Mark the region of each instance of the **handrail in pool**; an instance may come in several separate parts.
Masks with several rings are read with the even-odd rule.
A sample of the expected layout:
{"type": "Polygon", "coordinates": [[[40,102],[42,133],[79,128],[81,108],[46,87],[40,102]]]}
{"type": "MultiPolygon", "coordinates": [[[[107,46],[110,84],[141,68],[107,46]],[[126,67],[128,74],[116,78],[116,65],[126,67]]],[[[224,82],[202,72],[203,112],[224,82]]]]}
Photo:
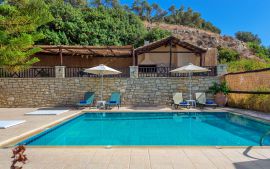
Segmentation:
{"type": "Polygon", "coordinates": [[[260,146],[263,146],[263,143],[266,136],[270,135],[270,130],[268,131],[264,134],[262,136],[260,139],[260,146]]]}

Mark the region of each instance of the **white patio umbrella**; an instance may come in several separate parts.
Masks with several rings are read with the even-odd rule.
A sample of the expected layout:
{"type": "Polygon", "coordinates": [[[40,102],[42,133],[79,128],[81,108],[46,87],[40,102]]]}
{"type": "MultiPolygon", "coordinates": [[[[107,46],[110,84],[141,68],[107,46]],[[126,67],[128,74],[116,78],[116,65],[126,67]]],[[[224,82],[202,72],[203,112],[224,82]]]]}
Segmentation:
{"type": "Polygon", "coordinates": [[[109,75],[120,74],[121,72],[112,68],[109,67],[102,64],[99,64],[101,65],[95,67],[89,68],[84,70],[84,72],[94,74],[101,76],[101,89],[100,94],[101,94],[100,96],[102,102],[103,100],[103,76],[105,75],[109,75]]]}
{"type": "Polygon", "coordinates": [[[190,100],[192,100],[192,89],[191,78],[193,73],[198,72],[206,72],[211,70],[205,68],[194,65],[191,63],[188,64],[188,65],[175,69],[170,72],[175,73],[188,73],[189,75],[189,92],[190,100]]]}

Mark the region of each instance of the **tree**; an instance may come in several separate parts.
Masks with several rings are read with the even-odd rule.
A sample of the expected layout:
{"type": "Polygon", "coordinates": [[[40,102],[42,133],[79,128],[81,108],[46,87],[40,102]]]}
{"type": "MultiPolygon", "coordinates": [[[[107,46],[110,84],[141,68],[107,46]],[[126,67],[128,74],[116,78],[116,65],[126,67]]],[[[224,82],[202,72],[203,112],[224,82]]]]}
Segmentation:
{"type": "Polygon", "coordinates": [[[118,0],[105,0],[106,6],[112,8],[117,8],[121,6],[118,0]]]}
{"type": "Polygon", "coordinates": [[[269,48],[266,47],[262,45],[260,45],[256,42],[248,42],[247,44],[249,48],[254,54],[262,59],[264,59],[266,61],[270,63],[270,52],[269,48]]]}
{"type": "Polygon", "coordinates": [[[143,38],[147,31],[140,19],[134,14],[126,11],[122,8],[110,8],[106,6],[101,6],[98,8],[75,8],[68,3],[58,2],[50,5],[50,10],[55,19],[55,20],[38,29],[43,32],[46,38],[38,42],[41,44],[52,44],[57,45],[61,44],[70,45],[128,45],[132,44],[137,46],[143,42],[143,38]]]}
{"type": "Polygon", "coordinates": [[[44,32],[42,33],[46,36],[43,40],[39,41],[39,43],[44,44],[52,44],[57,45],[61,44],[66,45],[73,45],[75,44],[88,45],[89,31],[87,24],[84,20],[84,16],[80,8],[77,8],[73,7],[70,3],[58,2],[54,2],[56,3],[51,3],[49,7],[51,13],[55,19],[51,22],[39,28],[39,31],[44,32]]]}
{"type": "Polygon", "coordinates": [[[178,9],[173,5],[168,9],[170,12],[170,14],[165,16],[164,20],[165,20],[166,23],[173,24],[183,25],[196,28],[202,29],[217,33],[220,33],[221,31],[211,23],[206,21],[205,20],[201,18],[201,14],[192,10],[192,8],[187,8],[187,10],[186,11],[184,6],[182,6],[178,9]]]}
{"type": "Polygon", "coordinates": [[[113,9],[101,7],[102,8],[93,8],[88,10],[84,12],[85,21],[89,30],[89,36],[88,43],[91,45],[128,45],[133,44],[134,46],[138,46],[142,44],[144,36],[146,33],[146,29],[141,21],[135,14],[127,12],[120,8],[113,9]]]}
{"type": "Polygon", "coordinates": [[[87,4],[87,0],[63,0],[66,2],[71,4],[72,6],[77,7],[86,7],[88,3],[87,4]]]}
{"type": "Polygon", "coordinates": [[[153,8],[152,7],[147,1],[143,1],[142,3],[142,7],[144,12],[144,19],[148,21],[151,21],[151,16],[153,8]]]}
{"type": "Polygon", "coordinates": [[[171,5],[173,6],[169,6],[171,7],[168,9],[172,15],[175,15],[176,10],[175,12],[176,8],[175,5],[171,5]]]}
{"type": "Polygon", "coordinates": [[[219,63],[227,63],[231,62],[236,61],[240,58],[240,54],[235,50],[227,48],[219,48],[218,51],[218,59],[219,63]]]}
{"type": "Polygon", "coordinates": [[[32,58],[31,56],[41,50],[33,46],[36,41],[41,39],[44,37],[43,34],[36,32],[38,27],[47,23],[53,19],[49,11],[47,6],[43,0],[11,0],[6,3],[1,5],[0,6],[0,46],[1,44],[0,53],[0,66],[5,67],[8,71],[13,72],[18,72],[25,69],[29,68],[34,63],[38,62],[38,58],[32,58]]]}
{"type": "Polygon", "coordinates": [[[259,35],[256,35],[251,32],[248,32],[240,31],[236,33],[235,36],[238,40],[240,40],[244,42],[254,42],[258,44],[261,44],[261,39],[257,36],[259,35]]]}
{"type": "Polygon", "coordinates": [[[156,41],[161,39],[172,35],[172,33],[166,30],[164,30],[157,28],[152,28],[154,29],[150,29],[147,33],[144,39],[150,42],[156,41]]]}
{"type": "Polygon", "coordinates": [[[103,4],[102,0],[90,0],[90,5],[95,6],[93,7],[98,7],[103,6],[103,4]]]}
{"type": "Polygon", "coordinates": [[[154,16],[152,16],[151,21],[157,22],[161,22],[165,19],[164,18],[168,13],[168,12],[164,10],[157,4],[153,3],[152,5],[155,12],[154,16]]]}
{"type": "Polygon", "coordinates": [[[142,4],[142,1],[140,0],[134,0],[134,2],[132,4],[131,10],[135,12],[135,14],[137,14],[141,19],[143,16],[143,8],[141,4],[142,4]]]}

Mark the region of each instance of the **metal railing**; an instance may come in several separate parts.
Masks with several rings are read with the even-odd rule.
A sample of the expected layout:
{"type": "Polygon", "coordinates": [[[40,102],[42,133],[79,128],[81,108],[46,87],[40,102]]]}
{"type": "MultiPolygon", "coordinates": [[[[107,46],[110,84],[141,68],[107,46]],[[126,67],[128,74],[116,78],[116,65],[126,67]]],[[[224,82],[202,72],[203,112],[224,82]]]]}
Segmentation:
{"type": "Polygon", "coordinates": [[[0,68],[0,78],[31,78],[48,77],[55,77],[55,68],[53,67],[32,67],[32,68],[19,72],[9,72],[4,69],[5,68],[0,68]]]}
{"type": "MultiPolygon", "coordinates": [[[[12,73],[7,71],[3,68],[0,68],[0,78],[29,78],[50,77],[55,77],[55,67],[32,67],[32,68],[16,73],[12,73]]],[[[171,73],[170,71],[176,68],[177,67],[139,67],[138,72],[138,76],[141,77],[186,77],[189,75],[185,73],[171,73]]],[[[65,77],[98,77],[98,75],[86,73],[83,71],[88,68],[82,67],[66,67],[65,70],[65,77]]],[[[125,67],[121,68],[115,67],[114,69],[118,70],[122,72],[121,74],[113,75],[106,75],[103,77],[113,77],[126,78],[130,77],[130,69],[129,67],[125,67]]],[[[217,72],[216,67],[205,67],[210,70],[209,72],[199,73],[193,73],[193,76],[216,76],[217,72]]]]}
{"type": "MultiPolygon", "coordinates": [[[[175,69],[178,67],[139,67],[139,77],[188,77],[188,74],[186,73],[171,73],[170,71],[175,69]]],[[[217,71],[216,66],[212,66],[214,67],[204,67],[210,70],[209,72],[195,73],[193,73],[193,76],[215,76],[217,75],[217,71]]]]}
{"type": "MultiPolygon", "coordinates": [[[[65,70],[65,77],[98,77],[98,75],[92,74],[90,74],[83,71],[86,69],[88,68],[80,67],[66,67],[65,70]]],[[[121,68],[114,67],[116,68],[113,68],[123,73],[115,75],[106,75],[103,77],[130,77],[130,71],[129,67],[121,68]]]]}

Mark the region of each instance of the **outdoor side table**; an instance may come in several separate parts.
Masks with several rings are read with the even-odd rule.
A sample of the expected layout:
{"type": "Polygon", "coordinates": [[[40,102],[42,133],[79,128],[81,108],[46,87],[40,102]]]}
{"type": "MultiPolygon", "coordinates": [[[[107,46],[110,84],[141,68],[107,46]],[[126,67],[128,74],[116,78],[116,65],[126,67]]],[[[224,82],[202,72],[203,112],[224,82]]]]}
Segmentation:
{"type": "Polygon", "coordinates": [[[188,104],[189,103],[192,107],[196,107],[196,100],[186,100],[188,104]]]}
{"type": "Polygon", "coordinates": [[[105,109],[106,103],[106,101],[97,101],[97,108],[101,109],[105,109]]]}

